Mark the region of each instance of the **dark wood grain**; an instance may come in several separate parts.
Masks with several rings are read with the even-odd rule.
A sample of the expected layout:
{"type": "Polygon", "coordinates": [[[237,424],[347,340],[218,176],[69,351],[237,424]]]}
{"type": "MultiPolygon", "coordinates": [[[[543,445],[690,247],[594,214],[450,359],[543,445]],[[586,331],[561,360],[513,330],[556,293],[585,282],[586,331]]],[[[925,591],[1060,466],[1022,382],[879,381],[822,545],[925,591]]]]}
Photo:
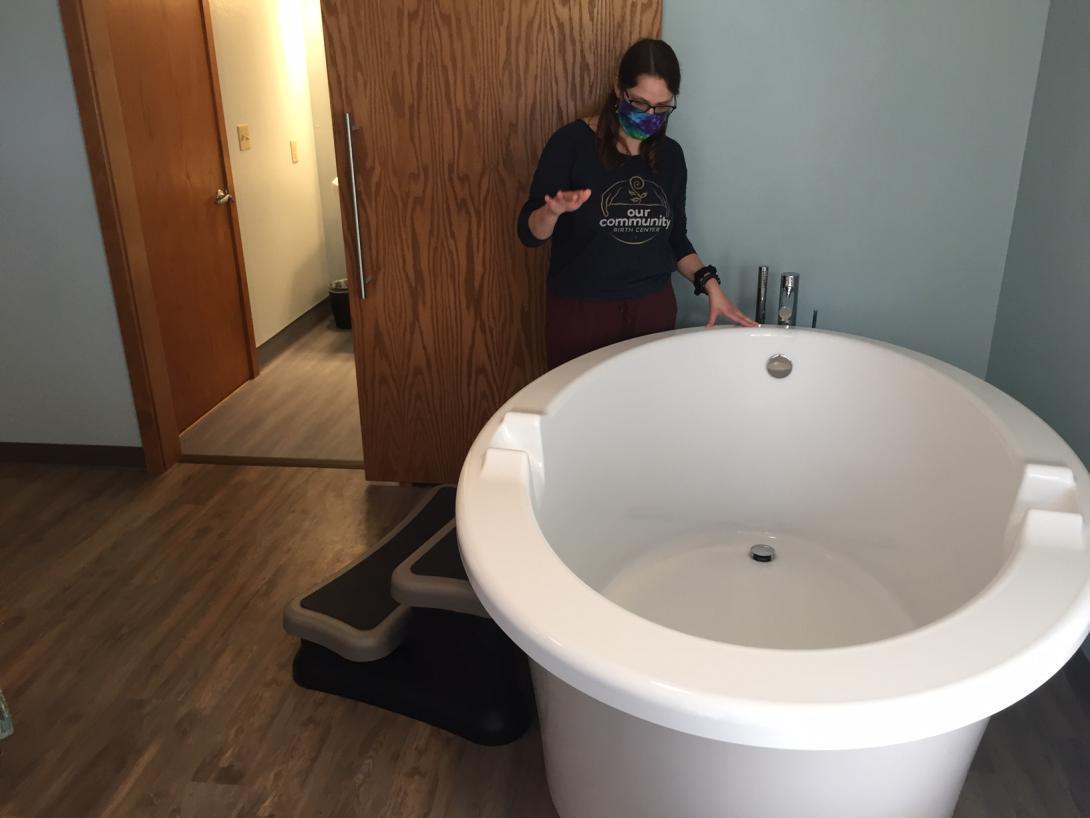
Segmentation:
{"type": "MultiPolygon", "coordinates": [[[[4,818],[252,818],[555,818],[546,787],[537,732],[511,745],[487,749],[377,708],[296,688],[289,677],[295,643],[280,628],[283,604],[358,556],[418,501],[421,491],[373,485],[357,471],[179,465],[155,480],[133,470],[0,465],[0,684],[14,712],[16,733],[0,745],[0,815],[4,818]]],[[[1090,669],[1079,655],[1038,691],[991,720],[954,818],[1090,818],[1090,669]]]]}
{"type": "Polygon", "coordinates": [[[358,471],[178,465],[156,480],[125,470],[0,466],[0,564],[0,684],[14,712],[16,733],[0,746],[0,817],[219,818],[262,816],[390,818],[508,816],[554,818],[544,786],[537,736],[500,748],[477,747],[436,729],[371,707],[298,688],[291,681],[291,659],[297,643],[280,628],[283,604],[360,555],[418,502],[423,491],[369,484],[358,471]]]}
{"type": "MultiPolygon", "coordinates": [[[[528,251],[516,240],[515,221],[544,141],[558,126],[593,109],[609,87],[619,55],[632,40],[660,31],[661,0],[565,3],[414,0],[404,3],[322,0],[334,121],[350,111],[359,125],[355,150],[366,270],[373,281],[363,302],[352,276],[360,407],[369,474],[383,480],[442,482],[455,479],[470,442],[487,418],[506,398],[542,371],[545,250],[528,251]]],[[[348,177],[345,140],[341,128],[335,129],[340,175],[348,177]]],[[[341,185],[343,212],[350,214],[349,185],[341,185]]]]}
{"type": "Polygon", "coordinates": [[[227,184],[213,84],[201,3],[190,0],[110,0],[101,4],[105,15],[137,201],[178,427],[183,430],[251,376],[251,345],[248,336],[229,207],[213,205],[214,192],[227,184]]]}

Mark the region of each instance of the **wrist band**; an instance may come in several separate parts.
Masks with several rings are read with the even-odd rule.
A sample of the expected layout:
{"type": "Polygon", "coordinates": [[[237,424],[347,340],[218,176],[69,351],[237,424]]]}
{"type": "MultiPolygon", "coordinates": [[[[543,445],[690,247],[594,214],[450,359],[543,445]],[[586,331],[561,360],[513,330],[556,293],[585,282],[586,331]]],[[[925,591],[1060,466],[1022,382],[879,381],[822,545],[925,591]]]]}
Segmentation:
{"type": "Polygon", "coordinates": [[[721,284],[721,280],[715,267],[711,265],[707,265],[696,272],[693,279],[695,295],[706,294],[706,290],[705,286],[709,280],[714,279],[721,284]]]}

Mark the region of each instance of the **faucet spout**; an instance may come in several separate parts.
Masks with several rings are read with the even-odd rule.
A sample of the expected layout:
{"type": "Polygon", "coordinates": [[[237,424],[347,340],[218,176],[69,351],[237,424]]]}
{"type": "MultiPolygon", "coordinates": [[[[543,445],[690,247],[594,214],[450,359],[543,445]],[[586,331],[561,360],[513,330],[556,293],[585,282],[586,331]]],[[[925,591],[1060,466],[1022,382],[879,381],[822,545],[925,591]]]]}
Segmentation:
{"type": "Polygon", "coordinates": [[[798,273],[784,273],[781,277],[777,323],[782,326],[796,326],[797,320],[799,277],[798,273]]]}
{"type": "Polygon", "coordinates": [[[758,324],[764,324],[766,320],[767,290],[769,270],[768,265],[761,265],[758,269],[757,292],[757,300],[754,319],[758,324]]]}

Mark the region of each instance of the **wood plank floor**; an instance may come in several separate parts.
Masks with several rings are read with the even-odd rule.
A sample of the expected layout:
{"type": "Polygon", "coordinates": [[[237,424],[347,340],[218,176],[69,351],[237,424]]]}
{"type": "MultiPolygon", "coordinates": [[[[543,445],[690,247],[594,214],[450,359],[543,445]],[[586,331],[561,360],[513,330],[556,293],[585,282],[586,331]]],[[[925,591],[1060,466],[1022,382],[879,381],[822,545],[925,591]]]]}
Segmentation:
{"type": "MultiPolygon", "coordinates": [[[[298,688],[289,679],[294,643],[280,629],[283,603],[361,553],[419,498],[419,490],[367,484],[360,472],[322,469],[181,465],[156,480],[128,470],[0,465],[0,683],[14,711],[16,734],[0,744],[0,818],[152,817],[431,818],[556,818],[545,785],[539,742],[535,732],[504,748],[481,748],[399,716],[298,688]]],[[[955,818],[1083,818],[1090,813],[1090,667],[1081,656],[1030,698],[992,719],[955,818]]]]}
{"type": "Polygon", "coordinates": [[[336,329],[328,318],[309,330],[276,356],[255,379],[247,382],[181,435],[181,451],[186,460],[229,459],[252,462],[295,461],[361,468],[363,457],[351,331],[336,329]]]}

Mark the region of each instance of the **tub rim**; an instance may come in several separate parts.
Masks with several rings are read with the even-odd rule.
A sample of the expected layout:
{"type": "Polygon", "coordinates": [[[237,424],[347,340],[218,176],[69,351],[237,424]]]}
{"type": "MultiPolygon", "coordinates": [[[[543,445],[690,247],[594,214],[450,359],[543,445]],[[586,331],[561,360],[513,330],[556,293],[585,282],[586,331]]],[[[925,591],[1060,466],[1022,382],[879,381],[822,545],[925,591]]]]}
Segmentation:
{"type": "Polygon", "coordinates": [[[456,513],[461,552],[471,584],[487,611],[531,659],[572,686],[610,706],[656,724],[703,737],[765,747],[826,750],[890,745],[940,734],[986,718],[1024,697],[1056,672],[1078,648],[1090,629],[1089,475],[1073,451],[1043,421],[1011,397],[969,373],[925,355],[882,342],[827,330],[723,327],[676,330],[615,345],[560,366],[517,393],[487,422],[468,453],[459,482],[456,513]],[[638,616],[602,596],[569,569],[543,537],[534,514],[531,476],[542,453],[524,442],[496,440],[510,412],[525,423],[558,408],[586,372],[605,361],[646,344],[698,332],[776,334],[787,348],[813,333],[840,337],[916,360],[955,382],[994,418],[1023,462],[1069,467],[1074,477],[1082,520],[1074,547],[1070,536],[1061,543],[1054,518],[1041,519],[1032,542],[1015,549],[995,579],[974,598],[947,615],[916,630],[876,642],[833,648],[796,650],[761,648],[722,643],[667,628],[638,616]]]}

